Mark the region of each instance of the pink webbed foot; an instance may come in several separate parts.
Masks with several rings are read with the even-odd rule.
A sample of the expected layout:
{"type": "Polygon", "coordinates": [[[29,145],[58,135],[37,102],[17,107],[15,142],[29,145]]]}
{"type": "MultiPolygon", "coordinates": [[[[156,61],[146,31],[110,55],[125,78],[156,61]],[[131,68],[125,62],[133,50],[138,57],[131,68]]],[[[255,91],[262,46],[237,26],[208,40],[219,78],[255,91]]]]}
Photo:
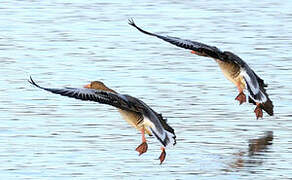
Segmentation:
{"type": "Polygon", "coordinates": [[[235,99],[236,100],[238,100],[240,105],[245,102],[246,102],[246,95],[242,92],[241,91],[235,99]]]}
{"type": "Polygon", "coordinates": [[[261,109],[260,104],[258,104],[255,109],[254,111],[256,115],[257,120],[258,119],[263,117],[262,107],[261,109]]]}
{"type": "Polygon", "coordinates": [[[166,153],[165,148],[161,148],[162,151],[160,157],[159,156],[160,164],[162,164],[165,159],[166,155],[166,153]]]}
{"type": "Polygon", "coordinates": [[[139,156],[146,152],[147,152],[148,146],[149,145],[145,142],[143,142],[136,148],[136,152],[137,150],[139,152],[139,156]]]}

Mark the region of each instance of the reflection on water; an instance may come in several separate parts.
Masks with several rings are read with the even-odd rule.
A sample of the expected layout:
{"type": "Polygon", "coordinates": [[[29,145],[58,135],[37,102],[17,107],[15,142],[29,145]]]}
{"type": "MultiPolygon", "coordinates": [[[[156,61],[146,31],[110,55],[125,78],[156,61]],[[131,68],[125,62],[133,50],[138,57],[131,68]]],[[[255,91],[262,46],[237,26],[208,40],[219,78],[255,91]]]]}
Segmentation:
{"type": "MultiPolygon", "coordinates": [[[[263,162],[267,153],[269,153],[270,152],[266,150],[272,145],[273,137],[273,132],[271,131],[266,131],[263,136],[255,139],[250,139],[249,142],[248,147],[248,151],[241,151],[238,153],[233,154],[233,155],[235,159],[236,160],[229,164],[229,166],[233,169],[240,169],[244,167],[252,167],[262,165],[263,162]]],[[[226,169],[225,169],[225,171],[231,171],[226,169]]]]}
{"type": "MultiPolygon", "coordinates": [[[[256,153],[260,152],[264,152],[269,146],[270,145],[272,145],[273,137],[273,132],[271,131],[267,131],[262,137],[255,139],[253,139],[249,140],[249,149],[248,154],[249,156],[253,156],[257,154],[256,153]]],[[[259,154],[262,155],[262,153],[259,154]]]]}

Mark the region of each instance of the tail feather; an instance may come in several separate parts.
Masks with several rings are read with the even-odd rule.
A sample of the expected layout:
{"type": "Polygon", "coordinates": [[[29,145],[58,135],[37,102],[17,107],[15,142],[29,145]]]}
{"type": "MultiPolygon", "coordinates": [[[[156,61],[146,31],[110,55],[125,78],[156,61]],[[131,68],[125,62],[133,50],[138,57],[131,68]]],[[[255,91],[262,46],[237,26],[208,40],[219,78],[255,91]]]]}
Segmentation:
{"type": "Polygon", "coordinates": [[[249,92],[249,98],[250,98],[254,101],[261,103],[263,103],[267,101],[267,97],[260,89],[255,95],[253,92],[250,87],[248,83],[246,83],[248,92],[249,92]]]}
{"type": "Polygon", "coordinates": [[[162,116],[163,115],[156,112],[153,109],[154,114],[155,113],[159,120],[166,132],[166,133],[170,138],[171,143],[169,144],[175,145],[176,143],[176,136],[174,130],[171,126],[168,125],[167,120],[167,119],[162,116]]]}
{"type": "Polygon", "coordinates": [[[160,132],[159,134],[159,130],[158,132],[155,127],[150,127],[151,130],[154,135],[164,147],[173,146],[176,144],[176,139],[174,138],[176,138],[175,134],[172,133],[165,130],[162,135],[160,132]]]}
{"type": "MultiPolygon", "coordinates": [[[[274,106],[267,93],[265,87],[267,87],[267,86],[261,78],[259,77],[254,73],[256,75],[258,83],[259,83],[260,91],[261,92],[264,94],[267,99],[265,102],[261,103],[260,107],[271,116],[275,115],[274,114],[273,110],[274,106]]],[[[250,96],[249,98],[249,103],[251,103],[256,104],[256,103],[250,96]]]]}
{"type": "Polygon", "coordinates": [[[274,107],[271,100],[269,98],[266,102],[261,104],[261,108],[271,116],[273,116],[274,115],[273,108],[274,107]]]}
{"type": "Polygon", "coordinates": [[[147,111],[144,112],[144,125],[145,125],[150,129],[152,133],[159,141],[164,147],[172,146],[176,144],[176,136],[173,129],[166,123],[166,119],[163,118],[161,114],[159,114],[153,110],[149,107],[148,107],[147,111]]]}
{"type": "MultiPolygon", "coordinates": [[[[260,107],[271,116],[275,115],[274,114],[273,110],[274,106],[272,102],[268,96],[265,89],[263,88],[261,88],[261,90],[265,95],[267,97],[267,101],[263,103],[260,104],[260,107]]],[[[256,103],[250,96],[249,99],[249,103],[251,103],[255,105],[256,105],[256,103]]]]}
{"type": "Polygon", "coordinates": [[[273,116],[274,113],[273,110],[274,107],[272,102],[269,97],[266,91],[265,87],[267,87],[267,86],[261,78],[259,78],[256,74],[257,79],[259,83],[260,89],[260,91],[264,93],[264,94],[267,98],[267,101],[261,104],[261,108],[265,111],[271,116],[273,116]]]}

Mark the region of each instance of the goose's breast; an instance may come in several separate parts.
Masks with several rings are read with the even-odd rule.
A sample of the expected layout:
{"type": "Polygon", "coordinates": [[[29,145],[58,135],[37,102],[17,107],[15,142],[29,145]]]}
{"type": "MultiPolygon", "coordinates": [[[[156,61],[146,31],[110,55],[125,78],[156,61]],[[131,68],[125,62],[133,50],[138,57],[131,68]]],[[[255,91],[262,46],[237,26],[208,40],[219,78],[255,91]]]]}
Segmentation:
{"type": "Polygon", "coordinates": [[[230,81],[236,85],[239,83],[244,87],[245,85],[244,80],[240,73],[241,71],[240,67],[236,64],[231,62],[225,62],[218,60],[216,60],[225,77],[230,81]]]}

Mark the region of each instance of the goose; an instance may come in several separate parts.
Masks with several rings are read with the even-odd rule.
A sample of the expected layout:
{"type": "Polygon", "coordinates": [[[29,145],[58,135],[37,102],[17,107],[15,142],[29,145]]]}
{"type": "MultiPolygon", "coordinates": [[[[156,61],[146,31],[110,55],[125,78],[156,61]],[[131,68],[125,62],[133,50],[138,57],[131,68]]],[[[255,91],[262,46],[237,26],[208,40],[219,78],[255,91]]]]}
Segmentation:
{"type": "Polygon", "coordinates": [[[176,136],[173,128],[169,126],[166,119],[160,114],[156,112],[145,103],[141,100],[132,96],[124,94],[117,93],[117,92],[107,87],[103,82],[99,81],[94,81],[86,85],[82,88],[72,88],[68,87],[60,88],[48,88],[40,86],[30,77],[29,82],[36,87],[56,94],[85,101],[92,101],[97,102],[103,104],[107,104],[116,107],[124,119],[131,125],[141,132],[142,136],[142,143],[135,150],[139,152],[139,156],[147,151],[148,147],[146,139],[145,134],[152,136],[153,135],[157,138],[161,145],[160,164],[162,164],[166,156],[166,152],[165,148],[173,146],[176,144],[176,136]]]}
{"type": "Polygon", "coordinates": [[[145,34],[156,37],[174,45],[178,47],[191,50],[191,53],[201,56],[213,58],[217,62],[225,77],[234,84],[237,88],[239,93],[234,100],[238,100],[240,105],[245,102],[246,102],[247,98],[243,91],[247,89],[248,95],[248,102],[256,105],[254,112],[257,119],[262,118],[263,116],[263,110],[271,116],[274,114],[273,109],[273,104],[268,95],[266,91],[267,84],[250,68],[246,62],[245,62],[239,57],[233,53],[228,51],[222,51],[218,48],[214,46],[211,46],[198,42],[171,36],[164,36],[146,31],[137,26],[133,20],[134,19],[129,19],[129,25],[133,26],[139,31],[145,34]]]}

